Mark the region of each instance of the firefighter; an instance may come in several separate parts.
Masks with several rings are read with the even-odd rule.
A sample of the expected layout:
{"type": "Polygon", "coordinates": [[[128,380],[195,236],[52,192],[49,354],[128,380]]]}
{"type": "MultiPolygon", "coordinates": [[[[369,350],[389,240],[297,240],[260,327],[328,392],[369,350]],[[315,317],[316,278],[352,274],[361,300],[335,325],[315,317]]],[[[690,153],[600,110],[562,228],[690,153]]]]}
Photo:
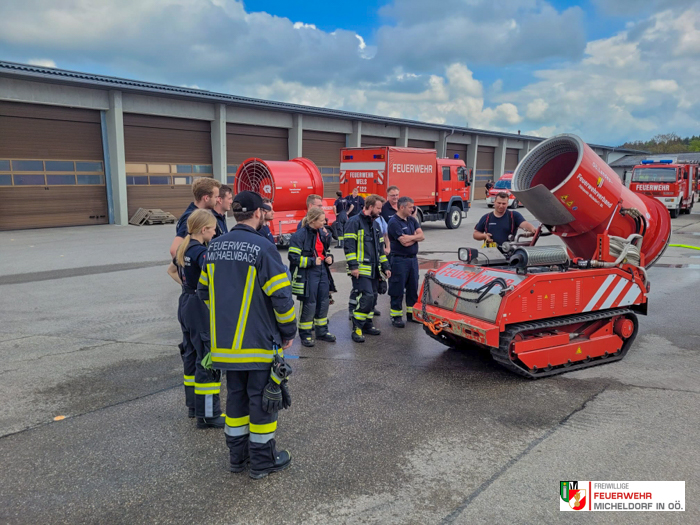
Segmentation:
{"type": "Polygon", "coordinates": [[[349,218],[356,216],[361,213],[365,203],[364,198],[360,195],[357,187],[354,187],[351,193],[346,199],[350,205],[348,213],[349,218]]]}
{"type": "Polygon", "coordinates": [[[274,219],[274,211],[271,199],[263,198],[263,203],[269,206],[269,210],[264,210],[264,216],[265,222],[263,226],[260,230],[260,234],[266,238],[274,245],[276,245],[275,239],[271,232],[269,225],[274,219]]]}
{"type": "Polygon", "coordinates": [[[377,195],[369,195],[365,201],[362,211],[348,221],[345,232],[344,249],[348,272],[352,278],[352,286],[357,298],[357,303],[353,311],[353,325],[352,340],[361,343],[365,341],[364,334],[375,335],[380,335],[380,330],[373,326],[374,309],[378,293],[378,287],[383,273],[390,279],[391,273],[384,247],[384,239],[375,220],[380,215],[383,199],[377,195]]]}
{"type": "Polygon", "coordinates": [[[328,332],[328,313],[331,288],[335,292],[329,266],[333,263],[333,258],[329,251],[330,236],[321,236],[321,231],[325,222],[325,215],[323,209],[311,208],[302,222],[303,227],[292,235],[288,254],[292,276],[292,291],[303,304],[298,326],[302,345],[308,347],[313,347],[315,342],[312,336],[314,328],[316,340],[335,342],[337,337],[328,332]]]}
{"type": "Polygon", "coordinates": [[[503,192],[499,192],[495,197],[494,206],[494,211],[484,215],[476,225],[473,235],[474,240],[484,241],[484,247],[496,247],[500,250],[503,243],[509,240],[510,235],[514,236],[519,228],[524,230],[534,235],[537,229],[529,222],[517,211],[508,210],[509,197],[507,193],[503,192]]]}
{"type": "Polygon", "coordinates": [[[212,210],[216,206],[219,194],[220,182],[210,177],[200,177],[195,179],[192,185],[192,189],[194,200],[181,216],[176,224],[176,235],[171,244],[170,251],[171,257],[175,257],[178,248],[187,234],[187,221],[191,213],[198,209],[208,209],[212,210]]]}
{"type": "Polygon", "coordinates": [[[336,215],[336,230],[338,241],[336,248],[342,248],[343,244],[342,242],[344,233],[344,228],[348,218],[348,213],[352,206],[345,197],[344,199],[341,191],[337,191],[336,194],[337,198],[334,203],[334,211],[336,215]]]}
{"type": "Polygon", "coordinates": [[[219,189],[219,195],[216,200],[216,204],[213,209],[213,213],[217,221],[217,226],[216,237],[228,233],[227,214],[231,209],[233,199],[232,188],[227,185],[221,185],[219,189]]]}
{"type": "Polygon", "coordinates": [[[414,201],[410,198],[405,196],[398,199],[398,210],[389,221],[388,228],[388,236],[391,247],[391,276],[389,280],[388,291],[391,300],[390,313],[393,327],[404,328],[405,324],[402,317],[404,290],[406,298],[406,313],[407,321],[413,322],[413,306],[418,299],[419,271],[417,258],[418,248],[418,242],[425,240],[424,235],[419,223],[412,215],[414,207],[414,201]]]}
{"type": "Polygon", "coordinates": [[[237,225],[228,233],[212,242],[207,253],[206,269],[199,278],[198,293],[201,298],[209,301],[212,363],[215,369],[226,370],[227,390],[225,433],[230,453],[230,471],[243,472],[250,463],[250,478],[258,479],[289,467],[292,457],[287,450],[276,450],[277,411],[291,405],[286,379],[289,369],[284,361],[283,351],[290,347],[296,334],[296,318],[290,282],[276,247],[258,233],[264,222],[264,211],[271,211],[258,193],[244,191],[234,196],[233,211],[237,225]]]}
{"type": "Polygon", "coordinates": [[[183,334],[183,341],[180,346],[184,369],[184,384],[189,417],[197,417],[197,428],[224,428],[224,419],[221,415],[219,398],[220,388],[220,375],[202,367],[202,360],[209,351],[209,310],[196,294],[197,284],[206,260],[206,245],[214,237],[217,227],[217,219],[209,210],[199,209],[189,215],[187,222],[187,234],[178,248],[175,258],[168,268],[169,275],[182,286],[182,292],[179,300],[178,317],[183,334]]]}

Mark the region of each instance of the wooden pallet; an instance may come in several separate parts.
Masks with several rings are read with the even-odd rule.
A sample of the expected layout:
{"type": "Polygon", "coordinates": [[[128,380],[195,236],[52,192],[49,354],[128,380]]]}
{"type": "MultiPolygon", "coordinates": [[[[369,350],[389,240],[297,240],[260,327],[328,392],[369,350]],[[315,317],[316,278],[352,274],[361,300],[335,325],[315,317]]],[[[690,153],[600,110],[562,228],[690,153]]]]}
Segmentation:
{"type": "Polygon", "coordinates": [[[177,218],[172,214],[159,209],[149,209],[139,208],[129,221],[131,225],[141,226],[145,224],[151,225],[156,224],[171,224],[176,222],[177,218]]]}

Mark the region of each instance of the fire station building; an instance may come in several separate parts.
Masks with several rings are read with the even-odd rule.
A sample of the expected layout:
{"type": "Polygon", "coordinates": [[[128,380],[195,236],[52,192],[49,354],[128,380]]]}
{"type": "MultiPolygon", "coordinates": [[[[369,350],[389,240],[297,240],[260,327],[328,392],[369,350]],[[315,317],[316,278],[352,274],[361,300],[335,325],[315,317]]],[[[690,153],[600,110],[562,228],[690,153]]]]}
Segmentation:
{"type": "MultiPolygon", "coordinates": [[[[484,183],[514,169],[522,157],[543,138],[406,120],[220,94],[207,91],[0,61],[0,230],[100,224],[125,225],[138,208],[159,208],[179,216],[192,199],[190,187],[193,178],[207,176],[233,185],[238,164],[251,156],[269,160],[286,160],[302,156],[314,161],[323,175],[325,196],[334,196],[339,186],[340,148],[385,145],[436,149],[440,157],[459,155],[474,172],[473,197],[482,199],[484,183]]],[[[606,162],[611,162],[635,151],[592,145],[606,162]]]]}

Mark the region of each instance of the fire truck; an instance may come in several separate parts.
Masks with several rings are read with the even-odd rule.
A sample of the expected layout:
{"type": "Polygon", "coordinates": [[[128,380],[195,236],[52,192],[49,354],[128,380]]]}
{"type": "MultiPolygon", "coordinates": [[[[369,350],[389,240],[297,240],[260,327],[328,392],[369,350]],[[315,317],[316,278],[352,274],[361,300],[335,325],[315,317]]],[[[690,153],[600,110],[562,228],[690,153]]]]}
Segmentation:
{"type": "Polygon", "coordinates": [[[697,171],[692,165],[682,164],[675,164],[670,160],[643,160],[641,165],[634,166],[630,185],[630,189],[635,192],[653,197],[662,202],[669,211],[671,218],[675,218],[682,213],[690,213],[695,201],[695,190],[696,182],[695,178],[697,171]]]}
{"type": "Polygon", "coordinates": [[[417,208],[417,217],[420,222],[437,221],[444,220],[448,229],[457,229],[466,216],[469,208],[471,171],[467,169],[463,160],[437,158],[436,150],[398,147],[341,148],[340,187],[344,195],[348,195],[356,188],[361,196],[376,194],[386,197],[388,187],[394,185],[400,188],[401,194],[412,198],[417,208]]]}

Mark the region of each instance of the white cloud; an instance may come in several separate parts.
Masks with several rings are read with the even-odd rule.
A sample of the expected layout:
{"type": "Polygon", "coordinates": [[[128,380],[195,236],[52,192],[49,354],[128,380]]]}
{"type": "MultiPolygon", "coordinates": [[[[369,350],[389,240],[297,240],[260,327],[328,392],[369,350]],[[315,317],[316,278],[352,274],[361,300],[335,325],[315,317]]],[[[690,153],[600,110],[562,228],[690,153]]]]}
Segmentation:
{"type": "Polygon", "coordinates": [[[57,67],[55,61],[54,61],[50,59],[42,58],[44,59],[38,59],[34,58],[36,59],[30,59],[26,62],[30,65],[45,67],[51,68],[55,68],[57,67]]]}
{"type": "MultiPolygon", "coordinates": [[[[696,66],[700,55],[700,5],[682,0],[639,0],[640,7],[652,11],[629,22],[623,32],[586,43],[581,8],[558,10],[546,0],[440,0],[395,0],[380,12],[389,21],[370,36],[339,28],[329,33],[309,21],[294,21],[263,12],[247,12],[241,0],[61,0],[25,0],[0,2],[0,53],[4,58],[55,67],[54,61],[91,72],[95,63],[116,75],[253,96],[441,123],[513,131],[516,127],[538,135],[575,131],[591,142],[618,143],[630,138],[644,138],[658,132],[697,133],[696,124],[700,117],[700,72],[696,66]],[[548,64],[548,68],[534,72],[534,80],[514,90],[507,76],[486,84],[474,74],[482,64],[492,70],[502,64],[531,76],[530,64],[548,64]]],[[[633,8],[637,0],[613,1],[620,13],[633,8]]]]}

